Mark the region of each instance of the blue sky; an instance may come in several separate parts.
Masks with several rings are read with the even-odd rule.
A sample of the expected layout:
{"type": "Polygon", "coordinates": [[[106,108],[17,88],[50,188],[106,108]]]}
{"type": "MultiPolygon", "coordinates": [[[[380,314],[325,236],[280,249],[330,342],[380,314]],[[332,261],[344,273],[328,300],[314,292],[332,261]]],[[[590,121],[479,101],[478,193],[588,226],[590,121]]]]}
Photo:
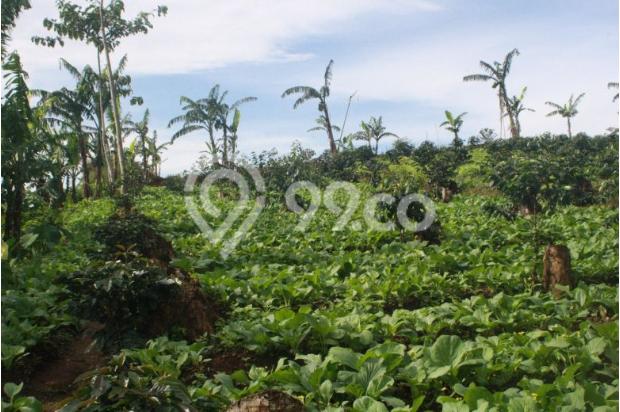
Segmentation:
{"type": "MultiPolygon", "coordinates": [[[[522,115],[524,134],[566,131],[563,119],[545,117],[547,100],[563,103],[573,93],[587,92],[573,129],[595,134],[618,124],[617,109],[605,84],[618,79],[618,2],[614,0],[517,1],[475,0],[341,0],[331,1],[237,0],[229,1],[179,0],[168,2],[169,16],[156,21],[152,33],[127,40],[116,52],[115,59],[127,52],[135,93],[143,97],[152,114],[152,126],[164,141],[174,132],[166,127],[168,120],[180,113],[179,96],[204,97],[216,82],[234,98],[254,95],[260,100],[243,106],[239,149],[244,153],[274,148],[286,152],[295,139],[318,152],[328,148],[324,134],[307,132],[317,116],[315,103],[292,110],[292,98],[280,99],[283,89],[297,84],[320,85],[325,66],[332,57],[335,61],[330,105],[335,124],[341,125],[349,95],[356,90],[345,132],[354,132],[362,119],[382,115],[389,130],[416,143],[427,139],[442,145],[450,140],[450,134],[439,127],[445,109],[466,113],[462,136],[466,138],[485,126],[499,130],[497,99],[489,84],[461,82],[463,75],[479,72],[478,60],[497,61],[516,46],[522,54],[515,58],[507,87],[513,95],[528,85],[526,104],[537,112],[522,115]]],[[[50,89],[72,83],[66,74],[57,69],[60,56],[79,66],[96,63],[94,52],[84,45],[68,44],[64,48],[46,49],[30,44],[30,36],[43,33],[42,17],[54,15],[54,1],[39,1],[19,19],[11,46],[20,51],[33,87],[50,89]]],[[[198,133],[179,140],[164,154],[163,174],[188,170],[204,148],[205,136],[198,133]]],[[[156,6],[154,0],[126,1],[129,14],[156,6]]],[[[128,108],[138,118],[144,108],[128,108]]]]}

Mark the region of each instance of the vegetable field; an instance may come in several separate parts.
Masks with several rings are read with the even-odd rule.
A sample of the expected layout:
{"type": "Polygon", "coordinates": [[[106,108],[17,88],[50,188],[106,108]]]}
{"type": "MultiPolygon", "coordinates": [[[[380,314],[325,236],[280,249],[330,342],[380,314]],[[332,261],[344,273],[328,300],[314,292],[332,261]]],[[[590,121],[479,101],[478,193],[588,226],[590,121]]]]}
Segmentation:
{"type": "MultiPolygon", "coordinates": [[[[337,216],[321,208],[303,236],[293,231],[299,217],[277,203],[269,206],[236,252],[225,261],[195,227],[185,209],[182,195],[163,188],[147,188],[135,201],[135,209],[152,219],[153,225],[171,240],[177,256],[171,263],[191,273],[220,309],[214,332],[188,344],[171,333],[113,353],[105,363],[81,376],[81,388],[69,396],[65,410],[221,410],[240,398],[270,389],[285,392],[301,400],[308,410],[399,411],[432,410],[460,411],[475,410],[519,411],[532,410],[616,410],[618,393],[618,210],[601,206],[563,207],[538,218],[541,232],[562,234],[558,240],[570,247],[577,287],[564,290],[558,300],[542,289],[531,271],[540,272],[540,259],[530,242],[532,217],[510,219],[488,212],[490,205],[501,205],[502,197],[459,196],[451,203],[437,205],[442,228],[442,244],[433,245],[413,239],[400,240],[393,232],[331,231],[337,216]]],[[[118,250],[116,261],[91,261],[103,249],[90,231],[114,213],[115,205],[110,200],[83,201],[62,212],[62,220],[71,234],[64,242],[47,249],[33,249],[31,261],[14,266],[2,279],[20,286],[3,294],[3,368],[25,361],[28,353],[60,325],[78,325],[79,317],[70,309],[89,296],[75,296],[53,280],[57,272],[75,271],[87,264],[111,267],[97,283],[123,281],[107,288],[137,286],[145,272],[122,262],[121,255],[132,251],[118,250]]]]}

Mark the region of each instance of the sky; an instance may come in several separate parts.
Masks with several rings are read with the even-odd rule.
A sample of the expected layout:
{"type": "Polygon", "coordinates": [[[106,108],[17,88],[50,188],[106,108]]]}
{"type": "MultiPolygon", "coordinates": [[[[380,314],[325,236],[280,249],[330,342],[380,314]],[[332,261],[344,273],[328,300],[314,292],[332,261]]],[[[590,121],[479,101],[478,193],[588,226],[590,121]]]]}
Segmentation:
{"type": "MultiPolygon", "coordinates": [[[[451,133],[440,127],[446,109],[454,113],[466,112],[461,134],[464,139],[487,127],[499,131],[498,97],[488,83],[461,81],[464,75],[480,72],[479,61],[501,61],[507,52],[518,47],[507,84],[510,95],[518,94],[527,85],[526,106],[536,111],[521,114],[523,134],[566,133],[566,119],[545,116],[550,110],[545,101],[564,103],[573,94],[586,93],[573,124],[573,132],[602,133],[610,126],[618,127],[618,106],[611,101],[613,94],[606,83],[619,80],[618,0],[349,0],[167,0],[125,0],[128,17],[166,3],[169,15],[155,20],[152,32],[127,39],[115,50],[113,61],[128,55],[127,73],[132,76],[134,93],[144,98],[144,107],[123,106],[138,120],[147,106],[151,113],[151,129],[157,130],[160,141],[166,141],[176,131],[167,127],[168,120],[181,113],[179,97],[204,98],[214,84],[229,92],[231,101],[251,95],[259,99],[242,107],[239,148],[244,155],[274,148],[285,154],[295,140],[319,153],[328,148],[327,137],[319,132],[308,133],[318,115],[314,101],[293,110],[294,97],[280,98],[287,87],[298,85],[321,86],[325,67],[331,58],[334,62],[331,94],[328,103],[334,124],[342,126],[349,96],[355,92],[344,133],[358,131],[360,122],[372,116],[382,116],[386,129],[415,144],[427,140],[444,145],[452,139],[451,133]]],[[[47,34],[42,25],[43,18],[57,16],[54,0],[32,0],[33,7],[20,15],[9,46],[20,52],[32,88],[53,89],[73,84],[69,75],[58,67],[61,56],[76,66],[96,65],[96,52],[89,46],[73,42],[52,49],[32,44],[31,36],[47,34]]],[[[162,175],[189,170],[205,148],[206,135],[197,133],[176,140],[163,155],[162,175]]],[[[392,141],[385,138],[379,150],[388,149],[392,141]]]]}

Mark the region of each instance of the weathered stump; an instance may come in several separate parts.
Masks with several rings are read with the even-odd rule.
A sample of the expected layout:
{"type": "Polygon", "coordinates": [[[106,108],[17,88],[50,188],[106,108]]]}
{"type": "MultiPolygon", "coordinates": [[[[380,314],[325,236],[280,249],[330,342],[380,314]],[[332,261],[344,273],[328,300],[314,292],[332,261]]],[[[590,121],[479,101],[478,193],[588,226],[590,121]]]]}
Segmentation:
{"type": "Polygon", "coordinates": [[[573,286],[573,280],[571,276],[571,259],[569,249],[563,245],[555,245],[551,244],[547,246],[543,259],[543,288],[548,291],[551,291],[556,298],[561,295],[561,291],[554,286],[558,285],[573,286]]]}
{"type": "Polygon", "coordinates": [[[231,405],[226,412],[303,412],[304,408],[303,404],[295,398],[282,392],[272,390],[268,390],[260,393],[243,398],[231,405]]]}
{"type": "Polygon", "coordinates": [[[449,188],[445,187],[441,187],[441,201],[445,203],[450,202],[453,196],[453,191],[449,188]]]}

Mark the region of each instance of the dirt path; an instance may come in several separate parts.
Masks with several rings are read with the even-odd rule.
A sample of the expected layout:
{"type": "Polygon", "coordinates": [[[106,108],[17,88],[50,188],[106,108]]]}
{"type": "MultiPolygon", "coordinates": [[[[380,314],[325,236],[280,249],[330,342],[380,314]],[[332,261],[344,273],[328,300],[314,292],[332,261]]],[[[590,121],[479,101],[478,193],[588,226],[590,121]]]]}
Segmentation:
{"type": "Polygon", "coordinates": [[[64,401],[75,388],[74,382],[77,377],[83,373],[103,365],[106,360],[105,356],[95,347],[93,335],[104,326],[91,321],[80,335],[64,349],[59,357],[48,362],[44,362],[33,374],[27,385],[28,392],[44,403],[44,411],[54,411],[63,405],[64,401]]]}

